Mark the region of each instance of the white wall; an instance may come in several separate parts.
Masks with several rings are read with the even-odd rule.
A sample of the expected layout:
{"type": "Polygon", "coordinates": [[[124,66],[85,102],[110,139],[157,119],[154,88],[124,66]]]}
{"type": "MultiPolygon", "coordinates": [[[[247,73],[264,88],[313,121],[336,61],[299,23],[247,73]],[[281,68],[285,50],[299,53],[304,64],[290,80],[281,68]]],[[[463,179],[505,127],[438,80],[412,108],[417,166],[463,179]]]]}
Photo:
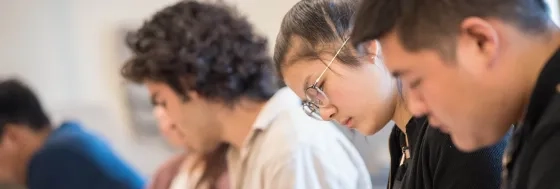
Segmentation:
{"type": "MultiPolygon", "coordinates": [[[[33,1],[11,1],[0,6],[0,42],[0,76],[16,75],[25,80],[37,90],[47,109],[51,110],[56,118],[80,118],[93,130],[105,136],[114,146],[120,152],[143,172],[147,174],[152,172],[156,165],[170,155],[151,141],[139,141],[130,128],[119,69],[120,65],[125,59],[122,32],[127,27],[136,27],[157,10],[178,0],[37,0],[33,1]]],[[[240,10],[246,13],[259,30],[270,39],[274,40],[283,14],[298,0],[231,0],[239,5],[240,10]]]]}
{"type": "MultiPolygon", "coordinates": [[[[39,0],[35,1],[11,1],[0,6],[0,22],[3,26],[0,34],[0,39],[3,43],[0,47],[0,75],[18,73],[24,76],[41,94],[49,108],[62,107],[69,105],[101,105],[115,111],[121,123],[126,123],[122,93],[119,87],[119,83],[115,81],[119,79],[118,71],[119,63],[123,61],[119,29],[124,24],[135,26],[155,10],[177,0],[98,0],[94,1],[86,0],[39,0]]],[[[274,40],[282,15],[296,0],[229,0],[238,4],[239,8],[247,13],[249,17],[269,39],[274,40]]],[[[560,18],[558,0],[547,0],[551,7],[554,20],[558,22],[560,18]]]]}
{"type": "MultiPolygon", "coordinates": [[[[95,1],[83,0],[47,0],[43,1],[16,1],[0,6],[0,22],[3,26],[0,37],[3,43],[0,50],[0,75],[13,74],[20,74],[34,86],[40,93],[49,108],[60,107],[79,104],[98,105],[121,111],[123,107],[120,87],[118,71],[120,64],[126,58],[121,54],[124,52],[120,30],[127,26],[135,27],[156,10],[177,0],[99,0],[95,1]]],[[[282,15],[296,0],[279,1],[267,0],[231,0],[238,3],[241,10],[247,13],[260,31],[271,39],[275,38],[282,15]]]]}
{"type": "Polygon", "coordinates": [[[15,75],[23,78],[37,90],[48,110],[52,111],[54,118],[79,118],[92,130],[106,137],[115,149],[139,169],[146,174],[150,173],[159,162],[170,154],[158,146],[139,143],[134,140],[134,136],[127,124],[127,116],[119,85],[118,64],[123,61],[123,57],[119,55],[120,42],[118,29],[122,22],[131,20],[138,21],[162,6],[173,1],[114,1],[102,0],[98,1],[78,0],[46,0],[44,1],[14,1],[0,5],[0,24],[3,28],[0,32],[0,38],[3,43],[0,50],[0,76],[15,75]],[[157,153],[144,153],[154,151],[157,153]]]}

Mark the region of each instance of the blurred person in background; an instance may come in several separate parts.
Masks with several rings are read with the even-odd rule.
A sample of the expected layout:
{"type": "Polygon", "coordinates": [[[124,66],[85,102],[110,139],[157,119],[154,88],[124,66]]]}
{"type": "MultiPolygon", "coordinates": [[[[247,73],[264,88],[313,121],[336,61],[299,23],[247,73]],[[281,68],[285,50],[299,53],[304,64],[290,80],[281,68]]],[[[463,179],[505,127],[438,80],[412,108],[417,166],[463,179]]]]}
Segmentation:
{"type": "Polygon", "coordinates": [[[551,17],[549,8],[544,0],[455,0],[451,1],[431,0],[369,0],[363,2],[358,12],[352,38],[355,45],[371,40],[378,40],[382,47],[386,65],[393,75],[401,79],[407,92],[408,107],[415,116],[428,116],[433,126],[447,130],[456,146],[463,151],[473,151],[502,142],[502,136],[506,136],[511,124],[517,124],[504,160],[503,188],[528,189],[560,188],[560,30],[551,17]]]}
{"type": "MultiPolygon", "coordinates": [[[[178,156],[173,157],[159,168],[149,185],[148,189],[188,189],[188,180],[192,180],[191,175],[201,175],[195,172],[205,170],[200,166],[205,166],[203,161],[204,157],[198,154],[195,154],[196,151],[190,152],[186,149],[184,144],[188,142],[188,138],[178,129],[176,124],[172,123],[163,108],[158,106],[154,108],[154,114],[159,122],[158,125],[161,133],[166,141],[173,147],[184,150],[178,156]],[[198,168],[194,169],[193,168],[198,165],[198,168]]],[[[225,170],[215,185],[216,189],[229,189],[229,181],[225,170]]]]}
{"type": "Polygon", "coordinates": [[[373,42],[366,44],[363,49],[355,49],[348,41],[358,1],[350,0],[303,0],[294,5],[284,18],[277,38],[274,57],[277,67],[289,87],[297,93],[300,98],[306,101],[303,107],[308,115],[317,119],[335,121],[347,127],[355,129],[366,135],[376,134],[391,120],[395,123],[389,141],[389,147],[391,159],[391,166],[388,189],[424,189],[428,188],[481,189],[498,189],[500,184],[501,168],[501,159],[506,145],[507,137],[500,140],[499,144],[471,153],[460,152],[453,144],[449,135],[438,129],[430,127],[427,118],[414,118],[406,107],[406,102],[401,95],[406,95],[406,91],[402,91],[398,81],[393,78],[379,57],[381,52],[377,43],[373,42]]]}
{"type": "Polygon", "coordinates": [[[10,184],[2,183],[2,181],[0,181],[0,189],[24,189],[26,188],[22,186],[17,184],[10,184]]]}
{"type": "MultiPolygon", "coordinates": [[[[164,109],[172,122],[176,124],[189,142],[185,143],[190,151],[203,155],[216,152],[227,155],[208,156],[208,158],[226,158],[231,187],[237,189],[369,189],[371,185],[365,165],[355,148],[344,135],[329,123],[317,121],[310,118],[301,111],[299,98],[288,88],[280,89],[272,61],[267,50],[267,40],[256,33],[247,19],[225,4],[192,1],[186,0],[165,8],[158,12],[139,29],[127,38],[129,48],[134,52],[133,58],[122,68],[122,75],[129,80],[144,84],[148,87],[155,105],[164,109]]],[[[189,183],[189,188],[202,188],[215,182],[226,168],[214,160],[208,160],[200,179],[189,183]]]]}
{"type": "Polygon", "coordinates": [[[132,168],[115,154],[104,141],[84,130],[78,122],[68,121],[55,128],[43,108],[38,98],[30,88],[17,79],[0,80],[0,180],[6,183],[16,183],[31,189],[140,189],[144,187],[144,181],[132,168]]]}

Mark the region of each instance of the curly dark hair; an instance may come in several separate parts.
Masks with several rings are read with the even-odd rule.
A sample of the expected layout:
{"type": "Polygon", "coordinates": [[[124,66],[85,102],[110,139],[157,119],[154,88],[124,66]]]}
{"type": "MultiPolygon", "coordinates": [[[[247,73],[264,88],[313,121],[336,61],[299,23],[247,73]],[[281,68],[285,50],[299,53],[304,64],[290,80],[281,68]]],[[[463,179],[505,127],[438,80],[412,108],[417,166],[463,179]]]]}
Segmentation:
{"type": "MultiPolygon", "coordinates": [[[[175,92],[183,97],[185,101],[189,100],[188,91],[193,91],[209,100],[222,102],[231,107],[243,98],[259,102],[267,101],[279,88],[275,70],[267,48],[267,40],[263,37],[256,34],[252,26],[247,19],[228,6],[220,2],[215,3],[201,2],[186,0],[167,7],[158,12],[139,29],[135,32],[128,34],[126,42],[134,55],[122,68],[121,73],[126,79],[139,83],[146,81],[164,82],[170,86],[175,92]]],[[[228,144],[222,144],[213,152],[204,155],[202,162],[205,166],[201,179],[197,183],[197,187],[201,187],[205,183],[209,183],[211,188],[216,188],[216,182],[221,175],[226,170],[225,155],[228,148],[228,144]]]]}
{"type": "Polygon", "coordinates": [[[136,82],[142,82],[147,80],[165,82],[188,101],[187,91],[195,91],[206,99],[223,102],[229,105],[233,105],[243,97],[260,102],[268,100],[279,88],[276,73],[270,57],[268,51],[266,38],[256,34],[252,26],[245,17],[241,15],[231,7],[221,2],[211,3],[186,0],[165,8],[157,13],[139,29],[133,33],[129,33],[127,37],[128,47],[134,52],[134,57],[123,66],[121,73],[126,79],[136,82]]]}

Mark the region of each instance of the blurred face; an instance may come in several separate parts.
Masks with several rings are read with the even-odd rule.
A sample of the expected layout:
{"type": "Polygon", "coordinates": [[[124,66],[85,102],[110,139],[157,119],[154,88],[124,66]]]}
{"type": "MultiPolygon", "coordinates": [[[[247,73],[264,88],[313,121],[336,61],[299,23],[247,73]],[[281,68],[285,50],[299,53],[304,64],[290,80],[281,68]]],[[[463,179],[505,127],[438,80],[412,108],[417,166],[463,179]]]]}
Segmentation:
{"type": "Polygon", "coordinates": [[[184,135],[181,130],[177,127],[177,124],[173,123],[167,114],[166,110],[163,107],[159,106],[155,106],[153,111],[154,115],[158,121],[158,127],[162,135],[170,145],[174,146],[172,147],[184,148],[187,141],[184,135]]]}
{"type": "Polygon", "coordinates": [[[0,183],[15,183],[16,181],[15,168],[14,166],[17,159],[16,158],[16,151],[8,141],[4,139],[6,137],[2,137],[2,141],[0,144],[0,183]]]}
{"type": "MultiPolygon", "coordinates": [[[[293,40],[292,46],[285,58],[287,63],[282,69],[283,77],[286,84],[290,88],[303,100],[307,100],[305,89],[311,86],[318,80],[316,87],[322,90],[328,99],[328,103],[319,108],[320,115],[323,120],[333,120],[350,128],[353,128],[366,135],[370,135],[376,133],[391,120],[396,104],[396,87],[395,82],[387,71],[384,65],[376,59],[374,54],[359,58],[360,62],[355,67],[348,66],[336,59],[332,63],[327,71],[319,78],[321,74],[325,70],[327,65],[333,58],[333,54],[327,53],[320,55],[320,59],[302,59],[296,60],[293,52],[299,52],[299,40],[293,40]]],[[[375,42],[374,46],[372,51],[375,52],[375,42]]]]}
{"type": "Polygon", "coordinates": [[[385,63],[390,71],[397,77],[402,79],[404,87],[407,92],[406,98],[409,109],[415,116],[427,115],[432,126],[437,127],[449,133],[453,141],[458,148],[467,151],[475,150],[495,143],[504,136],[511,124],[515,122],[516,116],[521,107],[519,103],[520,94],[514,92],[519,90],[514,83],[515,74],[507,63],[515,59],[515,53],[510,53],[507,44],[512,43],[501,37],[505,31],[504,26],[499,24],[489,22],[476,18],[470,18],[465,20],[461,26],[462,30],[457,38],[456,45],[456,57],[449,61],[444,60],[437,51],[429,49],[412,52],[404,49],[400,40],[394,32],[380,40],[384,55],[385,63]]]}
{"type": "Polygon", "coordinates": [[[171,88],[166,84],[158,82],[146,82],[146,85],[152,97],[152,101],[156,107],[155,114],[164,114],[159,116],[165,125],[162,125],[163,132],[171,143],[184,143],[180,146],[186,147],[187,149],[202,153],[206,153],[214,150],[221,141],[221,128],[216,122],[213,105],[193,92],[188,93],[190,99],[186,102],[171,88]],[[174,128],[173,123],[176,125],[174,128]]]}
{"type": "Polygon", "coordinates": [[[25,126],[6,126],[1,137],[0,135],[0,183],[17,184],[24,184],[25,171],[27,170],[27,163],[30,158],[32,153],[28,151],[28,147],[37,144],[35,140],[29,137],[32,135],[28,131],[24,131],[25,126]],[[27,135],[29,136],[22,136],[27,135]]]}

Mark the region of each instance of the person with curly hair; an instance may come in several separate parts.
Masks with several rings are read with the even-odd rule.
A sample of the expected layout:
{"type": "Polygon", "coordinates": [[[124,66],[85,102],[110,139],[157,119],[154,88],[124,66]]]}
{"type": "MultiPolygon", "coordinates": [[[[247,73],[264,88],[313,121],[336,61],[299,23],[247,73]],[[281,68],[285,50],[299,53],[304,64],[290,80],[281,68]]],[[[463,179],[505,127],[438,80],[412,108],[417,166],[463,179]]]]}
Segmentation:
{"type": "Polygon", "coordinates": [[[246,18],[238,13],[229,6],[222,3],[211,3],[188,0],[176,3],[157,12],[136,31],[127,36],[128,47],[133,51],[133,57],[122,68],[122,74],[126,79],[146,85],[152,97],[153,104],[164,109],[170,119],[185,136],[185,145],[189,151],[202,155],[202,161],[189,167],[189,177],[183,181],[191,188],[215,188],[217,180],[227,168],[230,179],[230,187],[236,189],[367,189],[372,187],[368,172],[362,159],[355,148],[345,136],[330,123],[314,120],[301,111],[299,98],[289,88],[280,88],[272,60],[267,49],[267,39],[257,34],[246,18]]]}

